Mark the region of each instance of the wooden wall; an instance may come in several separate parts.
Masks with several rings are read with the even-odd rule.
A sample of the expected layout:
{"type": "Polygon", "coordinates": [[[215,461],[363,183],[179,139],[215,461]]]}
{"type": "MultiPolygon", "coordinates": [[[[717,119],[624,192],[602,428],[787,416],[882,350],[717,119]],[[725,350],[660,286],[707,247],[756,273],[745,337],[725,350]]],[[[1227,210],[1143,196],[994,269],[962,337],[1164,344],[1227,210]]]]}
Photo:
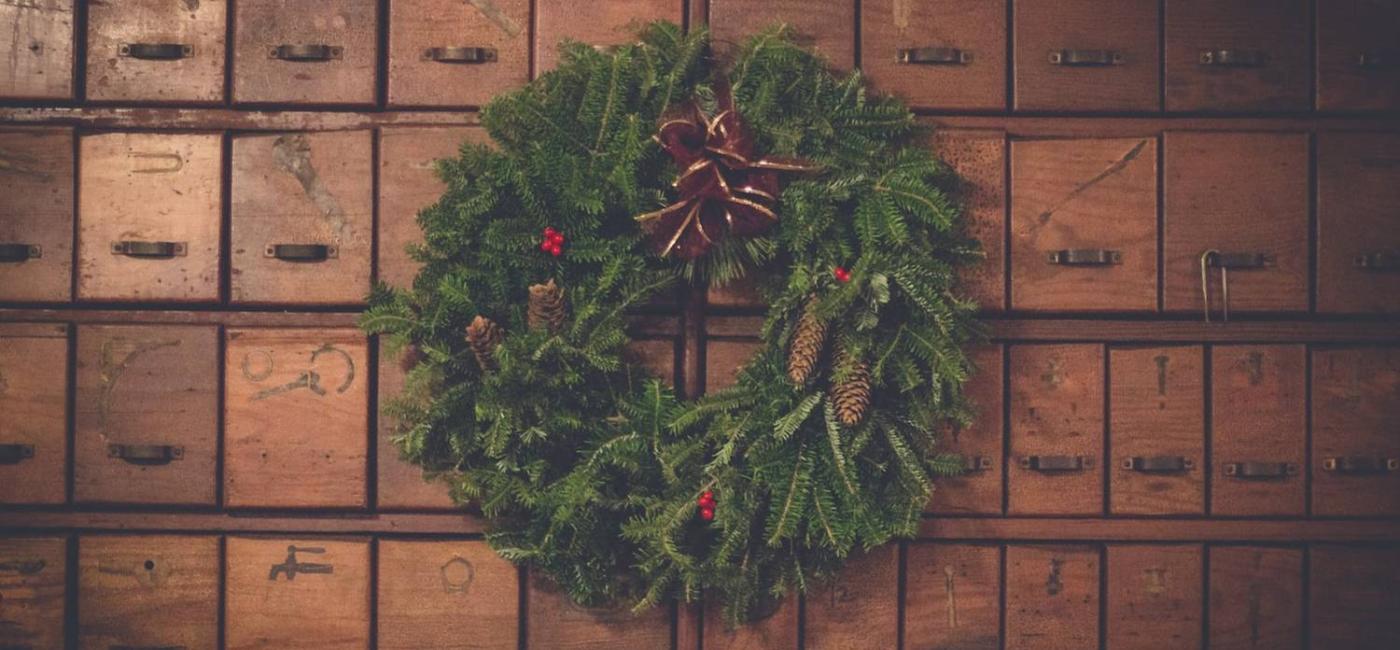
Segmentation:
{"type": "MultiPolygon", "coordinates": [[[[1022,648],[1400,648],[1400,290],[1400,70],[1394,64],[1400,9],[1388,0],[237,0],[0,0],[0,177],[0,647],[9,648],[1022,648]],[[711,27],[722,48],[770,21],[785,20],[839,68],[862,68],[878,87],[904,95],[940,131],[933,144],[965,179],[962,195],[989,260],[967,279],[985,309],[991,341],[977,350],[980,421],[950,438],[974,470],[940,484],[919,539],[859,557],[842,580],[780,604],[755,627],[725,631],[713,608],[684,606],[641,615],[581,609],[488,552],[478,517],[462,512],[395,455],[378,405],[401,383],[401,370],[353,326],[371,280],[405,283],[414,272],[401,247],[416,236],[412,215],[440,192],[430,161],[481,135],[474,107],[552,66],[560,37],[607,45],[625,40],[629,26],[655,17],[711,27]]],[[[637,316],[638,353],[691,396],[725,384],[752,349],[762,307],[740,286],[637,316]]]]}

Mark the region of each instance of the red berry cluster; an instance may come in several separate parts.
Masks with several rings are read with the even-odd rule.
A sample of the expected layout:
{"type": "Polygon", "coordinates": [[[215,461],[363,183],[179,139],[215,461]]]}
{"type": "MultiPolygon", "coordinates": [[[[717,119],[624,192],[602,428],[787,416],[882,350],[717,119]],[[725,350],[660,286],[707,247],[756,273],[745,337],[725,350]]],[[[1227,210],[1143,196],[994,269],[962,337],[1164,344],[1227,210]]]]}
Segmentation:
{"type": "Polygon", "coordinates": [[[847,283],[851,280],[850,272],[846,268],[839,266],[833,268],[833,275],[838,282],[847,283]]]}
{"type": "Polygon", "coordinates": [[[543,233],[543,239],[540,245],[541,251],[548,253],[555,257],[559,256],[563,253],[564,235],[552,227],[545,227],[543,233]]]}
{"type": "Polygon", "coordinates": [[[713,521],[716,502],[712,491],[707,490],[698,498],[697,503],[700,509],[699,513],[702,520],[707,521],[713,521]]]}

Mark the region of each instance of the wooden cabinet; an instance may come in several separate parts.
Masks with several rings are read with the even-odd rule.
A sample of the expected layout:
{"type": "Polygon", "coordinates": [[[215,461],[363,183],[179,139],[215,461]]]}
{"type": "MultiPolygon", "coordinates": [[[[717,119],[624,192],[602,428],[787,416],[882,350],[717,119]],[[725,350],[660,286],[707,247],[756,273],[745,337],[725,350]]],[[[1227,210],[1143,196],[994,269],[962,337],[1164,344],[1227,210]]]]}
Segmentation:
{"type": "Polygon", "coordinates": [[[65,626],[68,544],[66,539],[58,537],[0,537],[0,646],[16,648],[65,648],[65,626]]]}
{"type": "Polygon", "coordinates": [[[1303,0],[1165,0],[1165,98],[1167,111],[1300,111],[1310,108],[1309,2],[1303,0]]]}
{"type": "Polygon", "coordinates": [[[1206,464],[1204,426],[1204,352],[1200,346],[1165,347],[1112,347],[1109,354],[1110,382],[1110,438],[1111,460],[1109,509],[1112,514],[1154,515],[1169,514],[1204,514],[1206,464]]]}
{"type": "Polygon", "coordinates": [[[346,104],[372,104],[375,100],[378,51],[377,20],[378,3],[374,0],[324,0],[317,2],[298,0],[239,0],[235,11],[235,28],[233,98],[238,103],[346,104]]]}
{"type": "Polygon", "coordinates": [[[1203,572],[1203,546],[1196,544],[1165,545],[1161,546],[1112,544],[1107,547],[1106,646],[1115,650],[1199,648],[1202,640],[1203,572]]]}
{"type": "MultiPolygon", "coordinates": [[[[799,646],[799,603],[797,595],[790,595],[780,600],[768,600],[759,605],[753,621],[746,625],[730,628],[724,621],[722,604],[711,599],[702,603],[703,648],[707,650],[757,650],[761,648],[777,650],[796,650],[799,646]]],[[[681,626],[685,624],[685,615],[682,609],[681,626]]]]}
{"type": "Polygon", "coordinates": [[[938,543],[913,543],[908,546],[905,572],[904,647],[910,650],[933,650],[947,648],[966,650],[997,650],[1001,647],[1000,620],[1002,550],[995,545],[938,543]]]}
{"type": "Polygon", "coordinates": [[[1318,133],[1317,138],[1317,310],[1327,313],[1400,313],[1400,135],[1379,133],[1318,133]]]}
{"type": "Polygon", "coordinates": [[[64,100],[73,98],[75,2],[71,0],[28,0],[23,2],[0,3],[0,25],[7,25],[13,37],[0,40],[0,98],[64,100]]]}
{"type": "Polygon", "coordinates": [[[349,650],[370,648],[370,542],[358,539],[228,537],[226,544],[225,577],[225,647],[231,650],[294,648],[301,650],[349,650]]]}
{"type": "Polygon", "coordinates": [[[1214,650],[1301,650],[1303,646],[1303,609],[1304,555],[1302,549],[1285,547],[1231,546],[1214,546],[1209,549],[1209,571],[1208,647],[1214,650]]]}
{"type": "Polygon", "coordinates": [[[1103,347],[1097,345],[1073,344],[1069,345],[1014,345],[1009,348],[1010,448],[1008,456],[1008,515],[1061,514],[1095,515],[1103,513],[1103,467],[1105,375],[1103,347]]]}
{"type": "Polygon", "coordinates": [[[1014,4],[1015,108],[1021,110],[1153,111],[1160,108],[1159,3],[1155,0],[1059,0],[1055,2],[1023,2],[1014,4]]]}
{"type": "Polygon", "coordinates": [[[1395,427],[1400,415],[1400,347],[1349,347],[1314,349],[1312,361],[1312,514],[1323,516],[1400,516],[1400,431],[1395,427]]]}
{"type": "Polygon", "coordinates": [[[1006,204],[1007,200],[1006,157],[1007,146],[1004,132],[997,130],[965,130],[937,130],[933,138],[935,153],[957,174],[958,180],[953,196],[960,204],[967,231],[981,246],[984,256],[982,261],[959,270],[960,295],[976,301],[984,311],[1006,310],[1006,204]]]}
{"type": "Polygon", "coordinates": [[[377,395],[378,405],[376,468],[377,466],[377,504],[380,509],[449,509],[455,506],[448,483],[443,480],[429,480],[423,469],[403,459],[394,440],[399,434],[399,423],[393,415],[392,402],[399,398],[404,386],[406,375],[413,363],[414,352],[406,350],[396,355],[388,355],[381,346],[379,352],[377,395]]]}
{"type": "MultiPolygon", "coordinates": [[[[0,171],[0,181],[6,189],[0,196],[0,301],[65,302],[71,299],[74,222],[74,132],[67,128],[0,128],[0,171]]],[[[0,5],[0,17],[8,8],[0,5]]]]}
{"type": "Polygon", "coordinates": [[[388,96],[390,104],[397,106],[482,106],[497,94],[523,85],[528,81],[529,57],[530,0],[466,3],[455,0],[397,0],[389,6],[388,96]]]}
{"type": "Polygon", "coordinates": [[[1400,647],[1400,591],[1395,588],[1400,582],[1400,547],[1351,547],[1335,545],[1318,545],[1310,548],[1309,581],[1309,639],[1311,648],[1345,648],[1351,650],[1385,650],[1400,647]]]}
{"type": "Polygon", "coordinates": [[[1400,32],[1400,5],[1390,0],[1321,0],[1316,3],[1315,15],[1316,83],[1316,108],[1321,111],[1383,111],[1400,109],[1400,71],[1395,58],[1400,52],[1396,45],[1395,33],[1400,32]]]}
{"type": "Polygon", "coordinates": [[[1099,647],[1099,636],[1101,549],[1090,545],[1065,545],[1027,546],[1013,545],[1006,548],[1005,647],[1021,650],[1068,650],[1099,647]]]}
{"type": "Polygon", "coordinates": [[[855,17],[857,13],[856,3],[851,0],[827,0],[815,3],[804,0],[711,0],[709,8],[709,26],[716,44],[732,50],[763,29],[777,23],[784,23],[792,29],[795,41],[823,57],[837,70],[852,70],[855,66],[855,17]]]}
{"type": "Polygon", "coordinates": [[[1221,516],[1281,515],[1301,516],[1305,513],[1306,421],[1306,349],[1300,345],[1224,345],[1211,348],[1211,405],[1210,422],[1213,465],[1210,501],[1210,513],[1221,516]]]}
{"type": "Polygon", "coordinates": [[[829,581],[816,584],[806,597],[804,620],[805,642],[803,647],[812,650],[871,648],[890,648],[898,646],[898,577],[899,569],[898,546],[887,544],[859,555],[852,555],[839,575],[829,581]]]}
{"type": "Polygon", "coordinates": [[[712,339],[706,340],[705,351],[706,356],[705,373],[705,391],[711,393],[731,387],[737,380],[741,369],[759,350],[759,344],[753,341],[712,339]]]}
{"type": "Polygon", "coordinates": [[[580,3],[575,0],[535,0],[535,21],[534,74],[540,75],[556,67],[560,58],[560,43],[566,40],[575,41],[598,47],[605,47],[627,43],[636,42],[638,33],[646,24],[658,20],[666,20],[680,24],[683,14],[682,0],[597,0],[587,3],[580,3]]]}
{"type": "Polygon", "coordinates": [[[527,635],[530,647],[548,648],[563,650],[651,650],[670,646],[672,636],[670,612],[664,608],[656,607],[634,615],[627,606],[594,608],[578,605],[547,578],[533,575],[528,582],[527,635]]]}
{"type": "Polygon", "coordinates": [[[66,325],[0,323],[0,504],[60,504],[66,501],[65,478],[68,455],[66,436],[67,422],[67,368],[69,357],[68,333],[66,325]]]}
{"type": "Polygon", "coordinates": [[[378,280],[400,288],[410,288],[420,265],[410,257],[407,248],[422,241],[422,233],[417,221],[418,212],[438,202],[446,187],[436,174],[436,160],[456,158],[461,146],[467,143],[478,144],[489,142],[489,137],[481,128],[384,128],[379,131],[378,236],[378,280]]]}
{"type": "Polygon", "coordinates": [[[88,3],[86,98],[98,101],[217,102],[224,98],[226,41],[228,2],[224,0],[205,0],[201,2],[171,2],[167,0],[129,0],[118,3],[98,2],[88,3]]]}
{"type": "Polygon", "coordinates": [[[377,647],[387,650],[414,650],[461,647],[466,642],[471,648],[512,650],[518,647],[519,597],[521,572],[497,555],[482,541],[418,541],[385,539],[378,542],[377,581],[377,647]]]}
{"type": "Polygon", "coordinates": [[[1003,442],[1003,350],[1001,346],[987,345],[972,350],[969,355],[975,366],[974,374],[964,386],[964,394],[974,403],[973,423],[967,427],[953,427],[939,438],[940,450],[963,455],[968,470],[960,476],[937,479],[929,511],[936,513],[959,513],[1000,514],[1002,510],[1003,484],[1002,476],[1003,442]]]}
{"type": "Polygon", "coordinates": [[[212,650],[218,646],[219,620],[220,538],[212,536],[84,536],[79,539],[79,566],[78,587],[80,647],[98,650],[113,648],[163,648],[174,647],[212,650]]]}
{"type": "Polygon", "coordinates": [[[899,96],[912,106],[945,109],[971,109],[1000,110],[1006,108],[1007,0],[865,0],[860,3],[862,55],[862,70],[872,84],[879,89],[899,96]]]}

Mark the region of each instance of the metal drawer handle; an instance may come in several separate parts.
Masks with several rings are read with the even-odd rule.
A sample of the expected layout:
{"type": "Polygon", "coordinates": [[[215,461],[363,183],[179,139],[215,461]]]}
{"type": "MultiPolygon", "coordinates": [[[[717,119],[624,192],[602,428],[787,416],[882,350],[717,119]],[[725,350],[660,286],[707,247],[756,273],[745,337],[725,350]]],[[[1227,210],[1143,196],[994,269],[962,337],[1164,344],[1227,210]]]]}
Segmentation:
{"type": "Polygon", "coordinates": [[[1019,462],[1022,469],[1047,473],[1064,472],[1075,472],[1094,468],[1094,459],[1088,456],[1054,455],[1041,456],[1033,455],[1023,458],[1019,462]]]}
{"type": "Polygon", "coordinates": [[[283,44],[271,49],[269,54],[270,58],[296,62],[326,61],[342,59],[343,47],[320,44],[283,44]]]}
{"type": "Polygon", "coordinates": [[[1298,465],[1293,463],[1283,462],[1255,461],[1227,462],[1223,467],[1224,476],[1249,480],[1279,479],[1297,475],[1299,470],[1298,465]]]}
{"type": "Polygon", "coordinates": [[[1276,266],[1276,259],[1274,255],[1266,253],[1230,252],[1209,251],[1205,259],[1207,266],[1214,268],[1229,269],[1259,269],[1276,266]]]}
{"type": "Polygon", "coordinates": [[[184,450],[182,446],[162,445],[108,444],[108,457],[124,460],[128,463],[135,465],[166,465],[173,461],[183,459],[184,450]]]}
{"type": "Polygon", "coordinates": [[[422,56],[423,60],[445,63],[489,63],[497,61],[497,52],[494,48],[471,47],[433,47],[425,50],[422,56]]]}
{"type": "Polygon", "coordinates": [[[1124,55],[1120,52],[1112,50],[1089,50],[1064,49],[1051,51],[1048,56],[1049,64],[1070,67],[1096,67],[1122,65],[1125,61],[1124,55]]]}
{"type": "Polygon", "coordinates": [[[1356,257],[1354,263],[1356,267],[1364,270],[1380,272],[1392,272],[1400,270],[1400,251],[1374,251],[1356,257]]]}
{"type": "Polygon", "coordinates": [[[193,49],[191,45],[171,43],[132,43],[128,44],[120,44],[118,50],[119,56],[145,60],[178,60],[193,56],[193,49]]]}
{"type": "Polygon", "coordinates": [[[319,262],[338,257],[338,248],[334,246],[317,244],[272,244],[265,247],[265,257],[278,259],[283,261],[296,262],[319,262]]]}
{"type": "Polygon", "coordinates": [[[1358,54],[1355,63],[1357,67],[1368,69],[1395,67],[1397,64],[1396,52],[1390,51],[1366,51],[1358,54]]]}
{"type": "Polygon", "coordinates": [[[46,561],[39,558],[27,559],[0,560],[0,572],[17,573],[23,575],[32,575],[41,572],[46,566],[46,561]]]}
{"type": "Polygon", "coordinates": [[[38,245],[19,243],[0,243],[0,263],[21,263],[31,259],[42,258],[42,247],[38,245]]]}
{"type": "Polygon", "coordinates": [[[140,258],[164,259],[185,256],[188,248],[184,242],[142,241],[121,241],[112,243],[112,254],[140,258]]]}
{"type": "Polygon", "coordinates": [[[964,471],[969,473],[987,471],[992,469],[993,464],[991,459],[983,456],[973,456],[965,459],[964,471]]]}
{"type": "Polygon", "coordinates": [[[964,65],[970,63],[973,59],[972,53],[957,48],[945,47],[926,47],[922,48],[899,49],[897,56],[897,62],[903,64],[936,65],[964,65]]]}
{"type": "Polygon", "coordinates": [[[34,453],[34,446],[29,444],[5,443],[7,444],[0,444],[0,465],[15,465],[33,457],[34,453]]]}
{"type": "Polygon", "coordinates": [[[1375,456],[1352,456],[1348,457],[1330,457],[1323,460],[1323,470],[1344,475],[1377,475],[1400,471],[1400,458],[1387,458],[1375,456]]]}
{"type": "Polygon", "coordinates": [[[1134,457],[1124,458],[1121,463],[1122,469],[1144,473],[1177,473],[1191,471],[1194,467],[1194,461],[1183,456],[1147,456],[1145,457],[1134,457]]]}
{"type": "Polygon", "coordinates": [[[1199,53],[1199,64],[1205,66],[1228,67],[1262,67],[1267,65],[1269,57],[1266,52],[1259,50],[1220,49],[1203,51],[1199,53]]]}
{"type": "Polygon", "coordinates": [[[1048,263],[1067,266],[1109,266],[1121,264],[1122,260],[1122,253],[1116,250],[1098,249],[1067,249],[1048,253],[1048,263]]]}

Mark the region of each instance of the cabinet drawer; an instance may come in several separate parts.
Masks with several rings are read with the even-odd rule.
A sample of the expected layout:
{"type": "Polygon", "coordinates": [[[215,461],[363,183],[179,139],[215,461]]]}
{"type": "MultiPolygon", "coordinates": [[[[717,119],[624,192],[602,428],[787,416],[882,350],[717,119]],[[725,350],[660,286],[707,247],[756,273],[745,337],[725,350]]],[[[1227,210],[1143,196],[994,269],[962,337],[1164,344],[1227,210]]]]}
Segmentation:
{"type": "Polygon", "coordinates": [[[0,504],[58,504],[66,501],[65,476],[68,453],[66,440],[68,343],[67,326],[0,323],[0,397],[0,504]]]}
{"type": "Polygon", "coordinates": [[[1388,347],[1314,349],[1312,363],[1312,513],[1322,516],[1400,516],[1400,431],[1395,424],[1400,420],[1400,348],[1388,347]]]}
{"type": "Polygon", "coordinates": [[[1306,351],[1302,345],[1230,345],[1211,348],[1211,425],[1213,472],[1210,501],[1212,514],[1227,516],[1273,515],[1301,516],[1305,513],[1306,351]]]}
{"type": "Polygon", "coordinates": [[[76,396],[75,471],[75,500],[82,502],[215,505],[218,410],[218,332],[214,326],[128,326],[84,325],[78,327],[76,396]]]}
{"type": "Polygon", "coordinates": [[[388,96],[390,104],[397,106],[482,106],[497,94],[523,85],[528,81],[529,55],[530,0],[499,0],[495,2],[462,2],[458,0],[395,0],[389,7],[389,37],[388,96]]]}
{"type": "Polygon", "coordinates": [[[741,45],[750,37],[776,23],[783,23],[791,27],[795,41],[826,59],[836,70],[852,70],[855,65],[855,45],[856,3],[851,0],[827,0],[815,3],[804,0],[709,0],[709,26],[717,45],[732,48],[741,45]]]}
{"type": "Polygon", "coordinates": [[[185,102],[218,102],[224,98],[227,1],[173,2],[166,0],[129,0],[119,3],[96,2],[88,4],[88,23],[86,97],[90,100],[185,102]]]}
{"type": "Polygon", "coordinates": [[[1309,84],[1311,58],[1308,51],[1309,3],[1305,0],[1165,0],[1165,98],[1167,111],[1307,110],[1311,103],[1309,84]]]}
{"type": "Polygon", "coordinates": [[[7,98],[64,100],[73,98],[74,18],[74,0],[28,0],[0,4],[0,25],[9,25],[15,37],[0,41],[0,97],[7,98]]]}
{"type": "Polygon", "coordinates": [[[1110,513],[1117,514],[1204,514],[1205,472],[1204,437],[1204,350],[1197,346],[1184,347],[1112,348],[1110,352],[1110,447],[1112,451],[1110,481],[1110,513]]]}
{"type": "Polygon", "coordinates": [[[899,96],[912,106],[948,109],[976,109],[999,110],[1006,108],[1006,61],[1007,15],[1006,0],[864,0],[861,5],[862,70],[876,88],[899,96]]]}
{"type": "MultiPolygon", "coordinates": [[[[736,628],[730,628],[725,622],[723,614],[723,603],[713,598],[702,602],[703,648],[710,650],[745,650],[752,649],[795,650],[799,647],[798,642],[799,622],[798,617],[799,603],[796,595],[790,595],[780,600],[765,601],[754,615],[756,619],[736,628]]],[[[686,622],[684,613],[678,620],[681,627],[678,636],[685,641],[686,622]]]]}
{"type": "Polygon", "coordinates": [[[967,461],[967,470],[962,476],[939,478],[928,511],[938,513],[967,513],[1000,514],[1002,509],[1003,482],[1002,477],[1003,442],[1003,350],[1001,346],[988,345],[975,348],[969,354],[976,370],[964,387],[964,394],[974,403],[973,423],[967,428],[954,426],[939,439],[942,450],[962,455],[967,461]]]}
{"type": "Polygon", "coordinates": [[[1159,6],[1157,0],[1059,0],[1055,2],[1022,2],[1014,4],[1015,54],[1015,109],[1020,110],[1115,110],[1154,111],[1159,109],[1159,6]]]}
{"type": "Polygon", "coordinates": [[[1202,269],[1204,256],[1213,318],[1221,317],[1225,306],[1225,285],[1228,281],[1228,310],[1294,312],[1308,309],[1308,230],[1309,144],[1306,134],[1282,133],[1209,133],[1169,132],[1164,139],[1163,289],[1165,310],[1201,313],[1205,306],[1202,290],[1202,269]]]}
{"type": "Polygon", "coordinates": [[[418,212],[438,202],[447,186],[436,176],[436,160],[456,158],[460,148],[465,143],[484,144],[489,142],[489,137],[482,128],[391,128],[379,130],[379,233],[378,280],[399,288],[410,288],[420,266],[407,252],[408,245],[422,243],[422,233],[417,221],[418,212]]]}
{"type": "Polygon", "coordinates": [[[230,650],[247,650],[266,648],[296,648],[300,650],[347,650],[370,647],[370,542],[352,539],[280,539],[228,537],[225,564],[226,579],[225,594],[226,647],[230,650]]]}
{"type": "Polygon", "coordinates": [[[77,263],[79,299],[102,301],[159,301],[192,302],[215,301],[219,298],[222,138],[216,134],[108,133],[80,138],[79,226],[77,263]]]}
{"type": "Polygon", "coordinates": [[[591,608],[578,605],[548,578],[536,575],[529,580],[527,631],[530,647],[576,650],[652,650],[671,646],[671,614],[666,607],[654,607],[634,615],[628,606],[591,608]]]}
{"type": "Polygon", "coordinates": [[[1318,545],[1310,550],[1310,587],[1309,591],[1310,615],[1310,647],[1319,649],[1382,650],[1400,647],[1400,591],[1395,588],[1400,582],[1400,550],[1394,547],[1376,548],[1318,545]]]}
{"type": "Polygon", "coordinates": [[[955,648],[962,650],[1000,650],[1001,548],[989,545],[912,543],[908,546],[905,595],[904,647],[916,650],[955,648]]]}
{"type": "Polygon", "coordinates": [[[0,181],[7,189],[0,197],[0,300],[29,302],[34,301],[65,302],[71,299],[74,216],[74,136],[72,130],[64,128],[33,128],[29,129],[0,129],[0,170],[0,181]]]}
{"type": "Polygon", "coordinates": [[[231,211],[232,300],[243,303],[353,304],[363,302],[369,291],[372,220],[371,132],[349,131],[247,136],[234,138],[231,211]]]}
{"type": "Polygon", "coordinates": [[[239,0],[235,14],[235,34],[233,99],[241,103],[370,104],[375,101],[377,48],[377,2],[373,0],[323,0],[316,2],[297,0],[239,0]]]}
{"type": "Polygon", "coordinates": [[[377,583],[378,647],[388,650],[413,650],[460,647],[468,639],[472,648],[512,650],[518,646],[520,572],[508,562],[500,558],[483,541],[419,541],[383,540],[378,544],[377,583]]]}
{"type": "Polygon", "coordinates": [[[377,444],[377,504],[380,509],[450,509],[455,507],[448,482],[440,480],[428,480],[422,468],[403,459],[394,440],[400,433],[397,419],[392,415],[391,402],[399,398],[405,384],[406,373],[412,368],[414,352],[407,350],[395,355],[388,355],[381,343],[379,354],[377,394],[378,401],[377,444]]]}
{"type": "Polygon", "coordinates": [[[1007,648],[1095,648],[1099,646],[1100,548],[1088,545],[1064,545],[1060,546],[1011,546],[1006,549],[1005,643],[1007,648]]]}
{"type": "Polygon", "coordinates": [[[212,536],[87,536],[79,538],[79,614],[80,644],[82,648],[163,648],[212,649],[217,647],[219,607],[220,539],[212,536]]]}
{"type": "Polygon", "coordinates": [[[535,74],[540,75],[556,67],[560,57],[559,44],[566,39],[600,47],[636,42],[638,33],[646,24],[659,20],[667,20],[678,24],[682,22],[683,9],[681,0],[597,0],[583,4],[573,0],[535,0],[535,74]]]}
{"type": "Polygon", "coordinates": [[[760,346],[759,342],[743,340],[738,341],[710,339],[705,342],[705,391],[710,394],[730,387],[737,381],[738,375],[743,366],[759,352],[760,346]]]}
{"type": "Polygon", "coordinates": [[[976,301],[983,310],[997,311],[1006,309],[1005,265],[1006,205],[1006,142],[1004,132],[985,130],[938,130],[933,137],[935,151],[958,177],[955,196],[960,203],[968,234],[981,245],[985,257],[980,262],[960,270],[961,294],[976,301]]]}
{"type": "Polygon", "coordinates": [[[1111,545],[1107,547],[1106,646],[1115,650],[1166,648],[1201,648],[1203,593],[1203,547],[1198,544],[1157,546],[1139,545],[1111,545]]]}
{"type": "Polygon", "coordinates": [[[1013,309],[1044,310],[1153,310],[1156,306],[1157,246],[1157,144],[1154,138],[1125,139],[1057,139],[1012,141],[1011,183],[1013,187],[1011,213],[1011,302],[1013,309]]]}
{"type": "Polygon", "coordinates": [[[1008,456],[1008,514],[1036,514],[1101,515],[1103,508],[1103,481],[1102,464],[1104,433],[1104,349],[1100,345],[1079,344],[1075,345],[1016,345],[1010,347],[1010,452],[1008,456]]]}
{"type": "Polygon", "coordinates": [[[363,507],[366,503],[366,458],[368,438],[367,340],[356,330],[296,330],[246,329],[228,331],[226,344],[225,451],[225,504],[232,507],[363,507]]]}
{"type": "Polygon", "coordinates": [[[65,647],[65,601],[67,556],[67,540],[62,538],[0,538],[0,618],[0,644],[6,647],[42,649],[65,647]]]}
{"type": "Polygon", "coordinates": [[[1317,309],[1327,313],[1400,313],[1400,135],[1371,133],[1321,133],[1317,135],[1318,223],[1317,262],[1317,309]]]}
{"type": "Polygon", "coordinates": [[[1395,35],[1400,32],[1400,5],[1391,0],[1322,0],[1316,5],[1316,77],[1317,109],[1324,111],[1400,110],[1400,67],[1397,63],[1400,52],[1395,35]]]}
{"type": "Polygon", "coordinates": [[[1303,596],[1303,553],[1301,549],[1269,547],[1220,546],[1209,548],[1209,647],[1213,650],[1302,650],[1303,596]]]}
{"type": "Polygon", "coordinates": [[[899,557],[897,545],[887,544],[860,555],[852,555],[840,573],[829,581],[817,583],[806,597],[804,617],[805,648],[813,650],[861,648],[894,648],[898,646],[899,557]]]}

